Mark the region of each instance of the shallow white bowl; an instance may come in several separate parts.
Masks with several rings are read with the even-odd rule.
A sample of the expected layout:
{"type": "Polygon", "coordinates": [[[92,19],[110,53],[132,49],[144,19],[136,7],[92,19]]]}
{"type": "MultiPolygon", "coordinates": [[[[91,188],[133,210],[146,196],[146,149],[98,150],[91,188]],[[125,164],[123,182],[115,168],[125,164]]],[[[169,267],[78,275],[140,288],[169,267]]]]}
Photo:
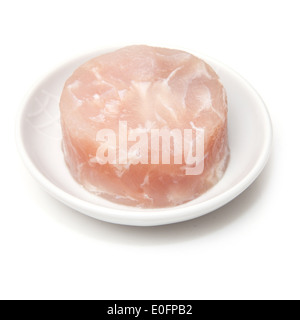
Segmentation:
{"type": "Polygon", "coordinates": [[[140,226],[154,226],[179,222],[195,218],[208,213],[224,205],[233,199],[246,189],[259,175],[267,162],[271,148],[272,134],[272,129],[270,117],[264,103],[256,91],[239,75],[223,64],[203,55],[198,55],[210,64],[219,75],[227,91],[229,106],[229,115],[228,122],[231,159],[224,177],[218,184],[203,195],[195,200],[177,207],[156,210],[135,208],[118,205],[91,194],[73,180],[65,164],[61,146],[61,133],[59,119],[59,99],[64,83],[74,70],[87,60],[114,49],[95,52],[75,59],[61,66],[51,73],[36,85],[25,99],[17,118],[17,142],[20,153],[28,169],[45,190],[54,197],[72,208],[97,219],[113,223],[140,226]]]}

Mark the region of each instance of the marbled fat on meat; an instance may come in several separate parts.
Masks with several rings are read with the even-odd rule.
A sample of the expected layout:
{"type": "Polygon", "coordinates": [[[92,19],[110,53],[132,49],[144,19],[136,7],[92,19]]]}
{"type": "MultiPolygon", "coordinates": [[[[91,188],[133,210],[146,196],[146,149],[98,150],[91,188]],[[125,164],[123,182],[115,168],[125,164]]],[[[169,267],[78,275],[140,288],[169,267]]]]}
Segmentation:
{"type": "MultiPolygon", "coordinates": [[[[131,46],[96,58],[79,67],[67,81],[63,90],[60,103],[61,121],[63,136],[63,149],[66,162],[73,177],[88,190],[111,201],[132,206],[150,208],[167,207],[180,205],[196,198],[213,186],[222,178],[229,160],[229,151],[227,137],[227,103],[226,92],[214,70],[202,60],[188,53],[182,51],[144,46],[131,46]],[[128,163],[102,164],[97,157],[97,151],[104,143],[96,140],[99,130],[108,128],[118,131],[120,121],[127,121],[128,132],[148,132],[152,129],[192,129],[203,128],[205,136],[204,143],[204,172],[200,175],[186,175],[183,169],[186,164],[133,164],[137,154],[128,154],[128,163]]],[[[128,141],[128,149],[135,143],[128,141]]],[[[106,145],[107,150],[111,146],[106,145]]]]}

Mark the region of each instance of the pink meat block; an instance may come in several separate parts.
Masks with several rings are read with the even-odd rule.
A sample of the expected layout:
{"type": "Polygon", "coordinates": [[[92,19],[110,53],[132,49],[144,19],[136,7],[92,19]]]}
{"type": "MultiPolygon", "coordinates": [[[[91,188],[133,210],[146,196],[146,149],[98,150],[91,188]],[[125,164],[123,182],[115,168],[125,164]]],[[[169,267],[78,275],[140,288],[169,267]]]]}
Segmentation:
{"type": "MultiPolygon", "coordinates": [[[[195,199],[217,183],[223,176],[226,170],[230,155],[227,136],[227,98],[225,90],[214,70],[202,60],[186,52],[170,49],[145,46],[130,46],[95,58],[79,67],[67,81],[63,90],[60,103],[61,121],[63,136],[63,150],[66,162],[73,177],[89,191],[116,203],[145,208],[156,208],[176,206],[195,199]],[[187,169],[191,164],[187,163],[185,155],[186,149],[182,146],[182,153],[178,154],[181,144],[170,138],[170,164],[160,163],[153,163],[153,154],[157,152],[162,160],[163,141],[159,141],[159,150],[154,150],[150,133],[163,129],[180,130],[192,129],[194,133],[201,130],[203,134],[203,153],[201,161],[203,171],[199,174],[187,174],[187,169]],[[141,157],[141,151],[134,147],[138,141],[130,141],[120,134],[121,127],[125,135],[139,137],[141,148],[147,151],[148,160],[141,157]],[[105,140],[101,134],[105,130],[116,132],[115,138],[105,140]],[[150,136],[148,141],[141,141],[146,133],[150,136]],[[114,161],[108,161],[108,155],[115,156],[114,161]],[[121,145],[126,139],[126,145],[121,145]]],[[[190,151],[195,153],[197,140],[193,138],[190,151]]]]}

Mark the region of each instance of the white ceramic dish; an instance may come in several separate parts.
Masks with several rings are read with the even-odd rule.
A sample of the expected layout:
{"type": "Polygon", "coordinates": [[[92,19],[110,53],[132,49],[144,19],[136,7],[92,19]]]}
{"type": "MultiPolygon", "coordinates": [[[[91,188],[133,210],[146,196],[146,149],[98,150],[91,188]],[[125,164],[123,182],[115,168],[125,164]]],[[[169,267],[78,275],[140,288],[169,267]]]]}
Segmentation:
{"type": "Polygon", "coordinates": [[[191,202],[177,207],[153,210],[127,207],[112,203],[89,193],[73,180],[65,164],[61,148],[61,135],[58,102],[65,81],[79,65],[88,60],[103,53],[114,50],[110,49],[89,54],[62,65],[37,84],[25,99],[17,118],[17,144],[22,157],[28,169],[45,190],[57,199],[69,206],[85,214],[100,220],[119,224],[141,226],[154,226],[179,222],[195,218],[208,213],[224,205],[233,199],[246,189],[258,176],[264,167],[268,159],[271,147],[272,129],[270,118],[263,101],[254,89],[239,75],[223,64],[203,55],[197,55],[208,62],[218,73],[227,91],[229,104],[229,116],[228,121],[231,158],[228,168],[223,179],[214,187],[202,196],[191,202]]]}

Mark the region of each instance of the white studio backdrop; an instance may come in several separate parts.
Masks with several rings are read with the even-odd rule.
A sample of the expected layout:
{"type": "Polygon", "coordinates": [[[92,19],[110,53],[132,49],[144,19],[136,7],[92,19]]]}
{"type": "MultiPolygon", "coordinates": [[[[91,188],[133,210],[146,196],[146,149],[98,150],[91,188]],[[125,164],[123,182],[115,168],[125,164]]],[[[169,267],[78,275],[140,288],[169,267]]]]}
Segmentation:
{"type": "Polygon", "coordinates": [[[0,32],[1,38],[0,81],[2,110],[1,127],[1,170],[0,251],[0,299],[300,299],[300,264],[299,247],[300,243],[299,184],[299,93],[300,53],[299,38],[300,22],[299,17],[300,5],[298,0],[274,1],[232,1],[174,1],[74,1],[21,1],[13,0],[0,3],[0,32]],[[272,155],[264,172],[250,188],[228,205],[204,217],[180,224],[149,228],[122,227],[94,220],[78,213],[48,196],[25,170],[16,149],[14,134],[16,113],[25,94],[38,79],[69,58],[104,47],[141,43],[195,49],[215,58],[230,66],[248,80],[258,91],[267,104],[273,121],[274,135],[272,155]]]}

